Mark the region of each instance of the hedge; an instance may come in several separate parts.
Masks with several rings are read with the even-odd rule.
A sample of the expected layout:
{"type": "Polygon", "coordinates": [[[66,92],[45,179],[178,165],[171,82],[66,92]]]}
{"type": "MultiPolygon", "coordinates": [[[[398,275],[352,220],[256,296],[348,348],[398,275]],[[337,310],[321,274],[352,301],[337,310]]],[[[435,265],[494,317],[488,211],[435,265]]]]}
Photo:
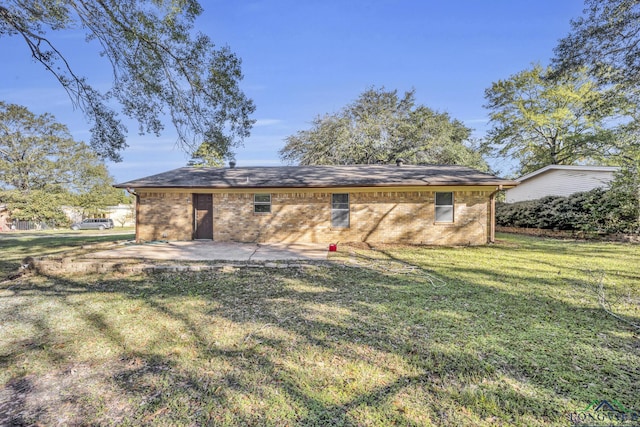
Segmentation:
{"type": "Polygon", "coordinates": [[[550,196],[535,200],[512,203],[497,203],[496,210],[496,225],[507,227],[536,228],[558,230],[566,230],[603,233],[628,233],[637,234],[640,230],[640,225],[637,214],[634,209],[629,209],[629,203],[614,192],[599,188],[586,192],[576,193],[568,197],[550,196]]]}

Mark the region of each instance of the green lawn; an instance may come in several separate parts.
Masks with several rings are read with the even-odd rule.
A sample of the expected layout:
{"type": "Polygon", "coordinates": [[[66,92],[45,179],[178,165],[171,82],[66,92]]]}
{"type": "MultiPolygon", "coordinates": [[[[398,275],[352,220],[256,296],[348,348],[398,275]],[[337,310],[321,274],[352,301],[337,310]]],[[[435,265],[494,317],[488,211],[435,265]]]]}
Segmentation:
{"type": "Polygon", "coordinates": [[[86,245],[134,239],[135,231],[132,227],[125,228],[117,227],[113,229],[100,231],[96,230],[58,230],[9,232],[0,234],[0,280],[19,268],[24,258],[31,256],[49,255],[66,251],[86,245]]]}
{"type": "MultiPolygon", "coordinates": [[[[549,240],[499,235],[498,244],[482,247],[448,248],[384,247],[369,251],[341,245],[329,263],[299,268],[226,268],[220,272],[52,277],[28,276],[0,284],[0,424],[181,425],[211,425],[422,426],[569,425],[569,413],[581,411],[593,400],[615,400],[629,409],[640,409],[640,331],[631,324],[640,324],[640,245],[549,240]],[[598,303],[602,296],[609,312],[598,303]]],[[[9,260],[27,255],[29,243],[14,249],[0,240],[1,250],[9,260]]]]}

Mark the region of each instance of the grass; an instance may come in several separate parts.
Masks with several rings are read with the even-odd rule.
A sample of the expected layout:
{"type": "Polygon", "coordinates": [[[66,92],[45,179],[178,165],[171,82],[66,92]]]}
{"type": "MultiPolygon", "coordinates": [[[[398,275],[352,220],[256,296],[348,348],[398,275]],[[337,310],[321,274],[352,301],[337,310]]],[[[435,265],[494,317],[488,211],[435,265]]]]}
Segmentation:
{"type": "Polygon", "coordinates": [[[77,231],[67,230],[55,230],[0,233],[0,240],[0,280],[20,267],[23,259],[29,256],[43,256],[63,252],[89,244],[114,242],[120,240],[133,239],[135,232],[132,228],[117,228],[102,231],[92,230],[81,230],[77,231]]]}
{"type": "MultiPolygon", "coordinates": [[[[640,408],[637,391],[640,380],[640,332],[629,323],[640,324],[639,245],[549,240],[502,235],[493,246],[458,248],[380,247],[373,251],[342,245],[330,263],[297,268],[229,268],[216,272],[133,275],[118,274],[64,277],[27,276],[0,284],[0,424],[181,425],[315,425],[319,426],[458,425],[569,425],[568,413],[580,411],[595,399],[615,399],[628,408],[640,408]],[[617,319],[603,310],[598,301],[605,295],[617,319]]],[[[12,259],[42,248],[32,242],[12,247],[1,240],[3,254],[12,259]]]]}

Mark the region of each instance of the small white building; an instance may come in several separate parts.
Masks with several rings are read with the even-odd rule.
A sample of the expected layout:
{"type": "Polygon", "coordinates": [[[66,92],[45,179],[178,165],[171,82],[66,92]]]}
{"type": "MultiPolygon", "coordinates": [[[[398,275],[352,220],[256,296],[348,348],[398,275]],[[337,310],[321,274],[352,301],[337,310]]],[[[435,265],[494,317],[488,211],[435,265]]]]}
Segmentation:
{"type": "Polygon", "coordinates": [[[589,191],[593,189],[607,187],[614,177],[619,168],[607,166],[582,166],[550,165],[516,179],[519,185],[505,191],[507,203],[538,199],[547,196],[567,196],[579,192],[589,191]]]}
{"type": "MultiPolygon", "coordinates": [[[[131,204],[121,204],[107,207],[100,210],[98,216],[112,219],[116,227],[128,227],[135,226],[135,203],[131,204]]],[[[81,207],[67,206],[62,206],[61,208],[71,223],[81,222],[86,216],[81,207]]]]}
{"type": "Polygon", "coordinates": [[[128,227],[135,226],[135,204],[121,204],[113,206],[109,206],[104,210],[106,218],[109,218],[113,220],[116,227],[128,227]]]}

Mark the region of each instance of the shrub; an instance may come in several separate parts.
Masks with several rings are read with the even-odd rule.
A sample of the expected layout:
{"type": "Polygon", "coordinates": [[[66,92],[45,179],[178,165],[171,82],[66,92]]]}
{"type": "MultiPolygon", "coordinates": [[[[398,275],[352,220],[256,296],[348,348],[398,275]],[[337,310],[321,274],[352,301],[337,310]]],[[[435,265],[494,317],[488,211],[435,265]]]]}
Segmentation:
{"type": "Polygon", "coordinates": [[[535,200],[512,203],[496,203],[496,223],[501,226],[594,232],[617,233],[638,233],[639,227],[638,221],[623,198],[616,192],[598,188],[587,192],[576,193],[568,197],[550,196],[535,200]]]}

